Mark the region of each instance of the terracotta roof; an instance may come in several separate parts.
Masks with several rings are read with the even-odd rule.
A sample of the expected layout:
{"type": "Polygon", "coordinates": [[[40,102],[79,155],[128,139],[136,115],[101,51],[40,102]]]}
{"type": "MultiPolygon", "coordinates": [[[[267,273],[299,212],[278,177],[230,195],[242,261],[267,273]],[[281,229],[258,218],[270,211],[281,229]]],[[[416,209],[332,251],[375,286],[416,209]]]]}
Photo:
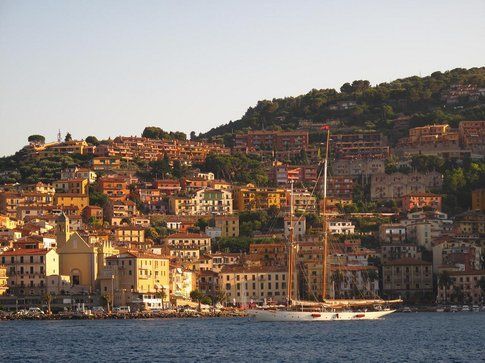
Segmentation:
{"type": "Polygon", "coordinates": [[[409,258],[402,258],[404,259],[400,259],[389,261],[382,264],[388,266],[401,265],[432,265],[432,262],[409,258]]]}
{"type": "Polygon", "coordinates": [[[451,276],[455,276],[474,275],[480,275],[485,276],[485,270],[474,270],[470,271],[460,271],[452,272],[454,271],[449,271],[449,275],[451,276]]]}
{"type": "Polygon", "coordinates": [[[18,250],[7,251],[2,254],[2,256],[12,256],[31,255],[44,255],[51,251],[50,249],[16,249],[18,250]]]}
{"type": "Polygon", "coordinates": [[[192,233],[176,233],[172,234],[167,237],[168,239],[179,238],[199,238],[210,239],[210,237],[204,234],[192,233]]]}
{"type": "Polygon", "coordinates": [[[372,270],[376,270],[377,272],[377,267],[373,266],[369,266],[349,265],[332,265],[331,268],[331,270],[349,271],[353,271],[372,270]]]}
{"type": "Polygon", "coordinates": [[[153,253],[132,250],[121,253],[117,255],[113,255],[106,258],[107,259],[113,259],[115,260],[124,257],[121,255],[125,255],[127,254],[132,256],[133,257],[138,258],[142,258],[146,259],[150,258],[155,259],[169,259],[169,257],[164,255],[155,254],[153,253]]]}
{"type": "Polygon", "coordinates": [[[220,274],[221,273],[266,273],[277,272],[286,273],[287,269],[285,267],[273,266],[254,266],[232,265],[226,265],[222,267],[220,274]]]}

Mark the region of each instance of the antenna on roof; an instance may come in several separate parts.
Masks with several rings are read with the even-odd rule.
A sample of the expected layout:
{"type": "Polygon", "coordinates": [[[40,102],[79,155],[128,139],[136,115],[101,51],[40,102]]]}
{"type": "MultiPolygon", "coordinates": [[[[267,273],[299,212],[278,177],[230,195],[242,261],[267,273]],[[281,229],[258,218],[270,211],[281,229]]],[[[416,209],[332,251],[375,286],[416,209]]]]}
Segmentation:
{"type": "Polygon", "coordinates": [[[62,142],[61,130],[59,128],[57,136],[57,140],[59,143],[62,142]]]}

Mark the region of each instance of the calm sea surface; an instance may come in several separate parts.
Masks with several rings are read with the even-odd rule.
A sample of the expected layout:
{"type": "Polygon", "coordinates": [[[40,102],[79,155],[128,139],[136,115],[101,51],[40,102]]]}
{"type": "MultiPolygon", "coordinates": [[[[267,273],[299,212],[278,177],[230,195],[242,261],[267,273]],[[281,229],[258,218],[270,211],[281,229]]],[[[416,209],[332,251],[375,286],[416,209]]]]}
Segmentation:
{"type": "Polygon", "coordinates": [[[183,362],[202,361],[254,362],[259,361],[313,361],[406,362],[410,361],[431,362],[437,361],[452,362],[472,362],[485,361],[485,313],[426,313],[394,314],[382,321],[290,323],[260,323],[247,319],[197,319],[78,321],[0,321],[0,361],[96,362],[141,361],[145,362],[162,361],[179,361],[183,362]]]}

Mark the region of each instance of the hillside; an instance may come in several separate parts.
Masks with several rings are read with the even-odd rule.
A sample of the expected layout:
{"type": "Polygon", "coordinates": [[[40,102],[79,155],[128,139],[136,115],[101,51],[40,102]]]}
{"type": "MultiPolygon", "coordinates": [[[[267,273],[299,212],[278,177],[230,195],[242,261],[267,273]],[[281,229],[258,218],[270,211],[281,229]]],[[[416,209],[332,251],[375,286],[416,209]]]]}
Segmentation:
{"type": "MultiPolygon", "coordinates": [[[[314,89],[304,95],[259,101],[255,107],[250,107],[241,119],[214,128],[198,137],[210,139],[216,137],[223,138],[226,145],[231,146],[231,134],[248,130],[273,129],[296,129],[302,120],[321,123],[330,121],[339,126],[336,131],[357,130],[375,130],[390,134],[396,119],[408,118],[410,127],[423,125],[435,122],[445,122],[455,126],[458,121],[465,119],[473,120],[485,119],[485,98],[483,94],[478,98],[465,95],[459,96],[452,102],[447,102],[447,97],[453,97],[452,86],[461,85],[477,89],[485,87],[485,67],[467,69],[456,69],[444,72],[435,72],[426,77],[414,76],[372,86],[365,79],[343,84],[339,91],[332,89],[314,89]]],[[[461,92],[455,90],[455,94],[461,92]]]]}

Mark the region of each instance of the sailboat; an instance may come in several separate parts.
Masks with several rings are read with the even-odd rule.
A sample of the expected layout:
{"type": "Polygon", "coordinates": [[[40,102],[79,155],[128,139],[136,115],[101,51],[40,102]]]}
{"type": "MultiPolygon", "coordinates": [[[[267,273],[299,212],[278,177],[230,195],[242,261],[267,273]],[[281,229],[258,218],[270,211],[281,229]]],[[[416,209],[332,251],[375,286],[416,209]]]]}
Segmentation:
{"type": "Polygon", "coordinates": [[[323,250],[322,273],[322,293],[323,297],[322,301],[301,301],[294,299],[293,284],[296,286],[297,279],[295,279],[295,257],[298,247],[294,240],[294,234],[292,217],[293,215],[293,183],[291,187],[290,216],[288,260],[288,269],[287,304],[284,308],[270,307],[250,310],[248,313],[258,321],[321,321],[374,320],[380,319],[397,311],[391,307],[392,305],[402,303],[402,299],[388,300],[384,300],[379,298],[373,299],[327,299],[327,276],[328,238],[328,227],[326,211],[327,179],[327,170],[329,153],[330,131],[329,127],[325,125],[326,135],[326,150],[323,168],[323,250]]]}

